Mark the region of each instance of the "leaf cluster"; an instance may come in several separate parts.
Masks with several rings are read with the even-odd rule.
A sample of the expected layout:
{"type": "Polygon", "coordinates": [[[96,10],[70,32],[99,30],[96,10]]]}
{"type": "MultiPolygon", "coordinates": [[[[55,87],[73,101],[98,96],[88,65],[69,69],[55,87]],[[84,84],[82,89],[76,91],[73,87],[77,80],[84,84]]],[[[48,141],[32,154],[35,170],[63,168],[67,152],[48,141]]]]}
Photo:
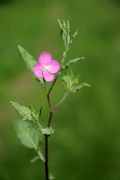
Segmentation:
{"type": "Polygon", "coordinates": [[[23,106],[16,102],[10,101],[11,104],[18,113],[20,114],[21,118],[21,119],[16,121],[15,125],[18,137],[23,145],[29,148],[35,149],[39,156],[37,157],[40,157],[35,159],[41,159],[44,163],[44,157],[40,149],[39,144],[43,139],[43,135],[47,135],[49,136],[54,133],[54,131],[52,127],[48,128],[49,127],[43,127],[41,124],[41,107],[40,110],[35,110],[33,106],[23,106]]]}

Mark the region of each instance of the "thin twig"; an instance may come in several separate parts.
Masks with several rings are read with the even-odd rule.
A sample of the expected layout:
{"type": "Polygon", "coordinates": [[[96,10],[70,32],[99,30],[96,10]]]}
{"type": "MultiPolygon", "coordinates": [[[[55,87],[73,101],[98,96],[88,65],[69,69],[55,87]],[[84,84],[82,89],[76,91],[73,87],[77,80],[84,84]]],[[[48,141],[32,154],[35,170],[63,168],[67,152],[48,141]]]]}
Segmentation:
{"type": "Polygon", "coordinates": [[[59,76],[59,73],[54,80],[47,94],[48,98],[49,97],[52,90],[59,76]]]}
{"type": "Polygon", "coordinates": [[[48,126],[49,128],[51,125],[51,124],[53,113],[51,110],[49,113],[48,126]]]}
{"type": "Polygon", "coordinates": [[[55,105],[56,106],[52,107],[52,111],[55,112],[58,107],[63,103],[67,96],[69,96],[69,92],[66,92],[61,98],[55,105]]]}

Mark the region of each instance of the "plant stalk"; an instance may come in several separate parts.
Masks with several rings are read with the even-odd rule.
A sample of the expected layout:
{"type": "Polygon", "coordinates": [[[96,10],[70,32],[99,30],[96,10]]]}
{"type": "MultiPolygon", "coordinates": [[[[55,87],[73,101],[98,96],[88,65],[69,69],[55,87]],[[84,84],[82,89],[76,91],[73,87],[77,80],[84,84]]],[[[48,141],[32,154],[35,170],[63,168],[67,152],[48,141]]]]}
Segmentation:
{"type": "Polygon", "coordinates": [[[49,180],[49,175],[48,162],[48,135],[45,135],[45,180],[49,180]]]}
{"type": "MultiPolygon", "coordinates": [[[[49,180],[49,166],[48,161],[49,163],[48,158],[48,147],[49,149],[48,142],[48,137],[50,136],[46,135],[44,136],[45,138],[45,164],[44,162],[45,166],[45,180],[49,180]]],[[[57,75],[50,88],[46,96],[47,96],[47,100],[49,108],[49,113],[48,122],[47,126],[50,127],[51,126],[52,116],[53,118],[53,113],[51,109],[50,94],[58,78],[58,75],[57,75]]]]}
{"type": "MultiPolygon", "coordinates": [[[[50,95],[55,84],[60,74],[61,73],[59,73],[54,80],[46,95],[49,109],[49,114],[47,126],[49,128],[51,125],[53,114],[54,111],[53,110],[51,107],[50,95]]],[[[48,155],[48,148],[49,150],[48,141],[48,137],[50,136],[46,135],[45,136],[45,164],[44,162],[45,166],[45,180],[49,180],[49,166],[48,161],[49,163],[48,158],[49,158],[48,155]]],[[[69,50],[66,50],[62,60],[62,64],[65,59],[67,55],[67,51],[69,50]]],[[[59,102],[60,104],[62,100],[63,101],[65,97],[63,97],[61,101],[59,102]]]]}

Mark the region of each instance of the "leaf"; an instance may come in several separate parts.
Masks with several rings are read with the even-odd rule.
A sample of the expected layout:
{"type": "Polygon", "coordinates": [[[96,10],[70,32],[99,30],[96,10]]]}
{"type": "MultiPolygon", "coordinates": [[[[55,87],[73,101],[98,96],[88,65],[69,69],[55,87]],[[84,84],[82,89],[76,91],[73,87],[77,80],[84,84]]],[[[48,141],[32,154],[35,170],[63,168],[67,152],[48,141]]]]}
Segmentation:
{"type": "Polygon", "coordinates": [[[55,178],[50,172],[49,177],[49,179],[52,180],[56,179],[55,178]]]}
{"type": "Polygon", "coordinates": [[[38,157],[40,156],[36,156],[32,159],[31,159],[30,163],[34,163],[41,158],[38,157]]]}
{"type": "Polygon", "coordinates": [[[79,85],[79,80],[77,76],[76,78],[71,70],[68,74],[67,72],[67,75],[64,75],[62,79],[63,80],[63,84],[68,93],[67,95],[73,94],[74,93],[80,90],[81,88],[87,86],[85,87],[90,87],[90,85],[86,83],[80,83],[79,85]]]}
{"type": "Polygon", "coordinates": [[[82,83],[76,87],[75,91],[79,91],[82,87],[91,87],[91,85],[87,83],[82,83]]]}
{"type": "Polygon", "coordinates": [[[36,150],[36,151],[38,155],[40,160],[45,163],[45,159],[43,154],[40,149],[40,148],[36,150]]]}
{"type": "MultiPolygon", "coordinates": [[[[39,127],[37,126],[36,123],[34,123],[33,121],[25,120],[24,121],[28,122],[24,125],[26,128],[34,128],[34,129],[39,130],[39,127]]],[[[23,120],[23,119],[22,119],[23,120]]]]}
{"type": "Polygon", "coordinates": [[[58,19],[58,23],[59,23],[61,30],[62,28],[62,24],[60,20],[61,19],[58,19]]]}
{"type": "Polygon", "coordinates": [[[32,69],[36,62],[33,58],[24,48],[19,45],[18,46],[19,50],[26,64],[28,69],[31,70],[32,70],[32,69]]]}
{"type": "Polygon", "coordinates": [[[21,105],[16,102],[10,101],[11,104],[15,109],[23,118],[23,120],[28,120],[26,119],[31,120],[32,120],[31,112],[29,107],[26,107],[21,105]]]}
{"type": "Polygon", "coordinates": [[[23,145],[29,148],[32,148],[37,149],[38,147],[39,142],[40,138],[40,134],[39,131],[34,128],[28,128],[27,126],[28,122],[26,121],[17,121],[16,124],[16,128],[17,134],[20,140],[23,145]]]}
{"type": "Polygon", "coordinates": [[[80,57],[82,58],[78,58],[70,60],[66,63],[64,63],[66,64],[62,66],[62,70],[66,69],[67,68],[72,64],[80,61],[85,59],[85,57],[80,57]]]}
{"type": "Polygon", "coordinates": [[[41,128],[41,133],[45,135],[50,135],[54,133],[54,129],[52,127],[48,128],[49,127],[45,128],[41,128]]]}
{"type": "Polygon", "coordinates": [[[72,43],[74,39],[75,39],[79,32],[79,27],[72,36],[71,38],[71,42],[69,43],[72,43]]]}
{"type": "Polygon", "coordinates": [[[33,71],[33,67],[36,63],[36,62],[32,56],[22,47],[19,45],[18,46],[19,50],[26,64],[28,69],[32,72],[36,80],[39,81],[44,85],[44,82],[42,78],[39,78],[34,75],[33,71]]]}

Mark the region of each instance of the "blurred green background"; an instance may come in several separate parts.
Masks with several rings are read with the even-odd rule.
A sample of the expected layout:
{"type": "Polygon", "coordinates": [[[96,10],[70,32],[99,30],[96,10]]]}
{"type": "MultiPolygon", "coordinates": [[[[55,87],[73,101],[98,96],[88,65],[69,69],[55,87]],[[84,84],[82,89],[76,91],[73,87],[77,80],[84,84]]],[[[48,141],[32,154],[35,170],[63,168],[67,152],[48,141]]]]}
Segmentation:
{"type": "MultiPolygon", "coordinates": [[[[90,83],[93,87],[81,89],[81,92],[70,97],[58,110],[54,116],[54,123],[55,133],[50,142],[50,168],[57,180],[120,180],[120,0],[49,0],[0,0],[0,180],[30,180],[40,180],[44,179],[43,165],[39,162],[32,164],[28,163],[35,155],[34,151],[28,149],[21,145],[13,126],[13,121],[20,117],[12,108],[9,103],[11,99],[25,105],[33,103],[35,107],[43,103],[45,107],[46,100],[43,94],[42,87],[32,78],[25,65],[16,46],[19,44],[29,51],[36,59],[41,51],[45,50],[50,51],[55,59],[61,59],[63,45],[59,35],[59,28],[57,19],[69,19],[71,23],[73,32],[79,27],[79,35],[71,48],[68,59],[80,56],[86,56],[86,60],[74,66],[74,71],[81,74],[80,81],[90,83]]],[[[59,82],[53,92],[54,102],[60,97],[63,91],[59,82]]]]}

